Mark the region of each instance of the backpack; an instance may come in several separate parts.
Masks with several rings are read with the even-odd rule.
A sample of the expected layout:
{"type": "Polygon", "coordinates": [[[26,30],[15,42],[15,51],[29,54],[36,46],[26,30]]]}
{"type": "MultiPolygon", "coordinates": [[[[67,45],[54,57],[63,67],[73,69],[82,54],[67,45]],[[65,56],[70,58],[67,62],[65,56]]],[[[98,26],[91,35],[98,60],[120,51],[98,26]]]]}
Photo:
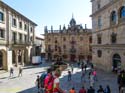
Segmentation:
{"type": "Polygon", "coordinates": [[[47,75],[48,74],[44,73],[40,76],[40,82],[42,89],[44,86],[44,81],[47,75]]]}
{"type": "Polygon", "coordinates": [[[49,75],[48,74],[45,78],[44,83],[45,90],[52,91],[53,90],[54,78],[53,76],[49,75]]]}

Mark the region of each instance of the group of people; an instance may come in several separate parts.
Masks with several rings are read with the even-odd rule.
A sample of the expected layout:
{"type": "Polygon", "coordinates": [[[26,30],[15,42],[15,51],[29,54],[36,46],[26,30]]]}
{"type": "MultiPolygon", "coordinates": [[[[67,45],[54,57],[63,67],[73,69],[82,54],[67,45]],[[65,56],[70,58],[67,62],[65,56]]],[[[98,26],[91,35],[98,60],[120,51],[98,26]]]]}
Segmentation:
{"type": "MultiPolygon", "coordinates": [[[[84,87],[83,85],[82,88],[77,92],[79,93],[111,93],[111,91],[109,86],[108,84],[104,90],[102,86],[103,85],[100,85],[98,90],[97,91],[97,92],[95,90],[91,85],[90,88],[86,90],[84,87]]],[[[70,92],[68,93],[77,93],[74,87],[68,91],[70,92]]]]}
{"type": "MultiPolygon", "coordinates": [[[[94,86],[95,82],[98,81],[97,76],[96,68],[95,70],[93,64],[89,64],[91,68],[89,71],[87,71],[87,68],[88,64],[83,62],[79,64],[79,67],[81,67],[81,83],[84,79],[84,82],[86,82],[85,77],[86,79],[85,74],[86,76],[88,72],[88,76],[89,77],[88,80],[89,78],[90,88],[86,90],[84,87],[84,85],[79,91],[79,93],[111,93],[111,90],[108,84],[105,89],[104,87],[103,89],[102,85],[100,85],[98,90],[96,91],[98,92],[95,91],[94,86]]],[[[72,67],[73,67],[71,64],[71,72],[69,69],[68,72],[68,81],[72,80],[71,79],[72,73],[71,74],[73,68],[72,67]]],[[[69,93],[76,93],[76,91],[74,87],[71,89],[70,89],[69,93]]]]}
{"type": "MultiPolygon", "coordinates": [[[[13,77],[14,75],[14,68],[12,66],[10,69],[10,76],[8,77],[13,77]]],[[[23,69],[20,65],[18,73],[18,77],[22,76],[22,73],[23,69]]]]}
{"type": "MultiPolygon", "coordinates": [[[[36,81],[35,79],[35,84],[36,84],[38,89],[38,93],[42,93],[40,92],[45,93],[67,93],[67,91],[66,91],[62,89],[61,89],[60,85],[60,81],[59,78],[61,75],[61,70],[59,68],[53,71],[50,67],[47,71],[47,73],[43,73],[39,76],[38,74],[36,81]]],[[[97,82],[97,73],[95,69],[93,68],[93,64],[91,67],[91,70],[89,70],[89,75],[88,73],[90,85],[89,89],[85,89],[83,85],[81,88],[82,89],[79,89],[78,93],[111,93],[111,91],[109,85],[106,86],[106,88],[103,88],[102,85],[100,85],[98,90],[96,91],[94,88],[94,84],[96,80],[97,82]]],[[[81,78],[81,83],[84,78],[85,80],[85,74],[86,76],[88,72],[87,69],[87,64],[83,64],[85,63],[81,64],[81,73],[82,71],[81,78]]],[[[72,70],[68,70],[68,79],[66,80],[71,81],[72,79],[72,75],[74,70],[73,65],[73,64],[70,65],[71,69],[72,70]]],[[[68,89],[68,93],[77,93],[75,89],[75,87],[72,87],[69,91],[68,89]]]]}
{"type": "Polygon", "coordinates": [[[40,76],[38,75],[36,80],[35,83],[36,84],[38,89],[38,93],[42,92],[43,93],[65,93],[64,90],[63,91],[60,87],[60,83],[59,78],[61,74],[61,73],[60,69],[56,69],[54,72],[50,67],[47,71],[47,73],[44,73],[40,76]]]}

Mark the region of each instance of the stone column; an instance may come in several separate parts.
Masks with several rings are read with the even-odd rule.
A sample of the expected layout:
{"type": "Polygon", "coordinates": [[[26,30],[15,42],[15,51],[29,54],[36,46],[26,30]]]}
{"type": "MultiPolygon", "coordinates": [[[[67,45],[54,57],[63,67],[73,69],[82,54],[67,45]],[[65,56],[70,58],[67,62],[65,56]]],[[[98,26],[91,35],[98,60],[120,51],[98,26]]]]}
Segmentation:
{"type": "Polygon", "coordinates": [[[18,68],[18,50],[15,50],[16,58],[16,65],[18,68]]]}
{"type": "Polygon", "coordinates": [[[23,67],[24,65],[24,50],[21,50],[22,55],[21,56],[21,63],[23,67]]]}

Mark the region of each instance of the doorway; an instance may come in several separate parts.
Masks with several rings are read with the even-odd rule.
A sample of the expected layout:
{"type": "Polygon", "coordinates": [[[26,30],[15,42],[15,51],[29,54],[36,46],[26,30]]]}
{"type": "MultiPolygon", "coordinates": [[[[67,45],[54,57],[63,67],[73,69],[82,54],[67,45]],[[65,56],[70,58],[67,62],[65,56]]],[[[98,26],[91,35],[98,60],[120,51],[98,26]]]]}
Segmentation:
{"type": "Polygon", "coordinates": [[[113,71],[117,71],[118,68],[121,68],[121,58],[119,54],[114,54],[112,59],[113,63],[112,65],[113,67],[113,71]]]}
{"type": "Polygon", "coordinates": [[[70,60],[71,62],[75,62],[76,55],[74,54],[70,54],[70,60]]]}

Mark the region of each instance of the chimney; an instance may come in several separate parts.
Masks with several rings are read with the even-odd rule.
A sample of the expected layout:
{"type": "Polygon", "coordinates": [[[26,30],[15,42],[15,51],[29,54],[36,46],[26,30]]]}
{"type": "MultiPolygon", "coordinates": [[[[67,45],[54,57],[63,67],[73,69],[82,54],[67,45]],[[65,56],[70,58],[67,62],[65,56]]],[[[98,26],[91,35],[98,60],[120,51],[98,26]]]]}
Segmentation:
{"type": "Polygon", "coordinates": [[[61,32],[61,26],[60,24],[59,29],[61,32]]]}
{"type": "Polygon", "coordinates": [[[85,24],[85,29],[87,29],[87,24],[85,24]]]}
{"type": "Polygon", "coordinates": [[[53,26],[51,26],[51,33],[53,33],[53,26]]]}

